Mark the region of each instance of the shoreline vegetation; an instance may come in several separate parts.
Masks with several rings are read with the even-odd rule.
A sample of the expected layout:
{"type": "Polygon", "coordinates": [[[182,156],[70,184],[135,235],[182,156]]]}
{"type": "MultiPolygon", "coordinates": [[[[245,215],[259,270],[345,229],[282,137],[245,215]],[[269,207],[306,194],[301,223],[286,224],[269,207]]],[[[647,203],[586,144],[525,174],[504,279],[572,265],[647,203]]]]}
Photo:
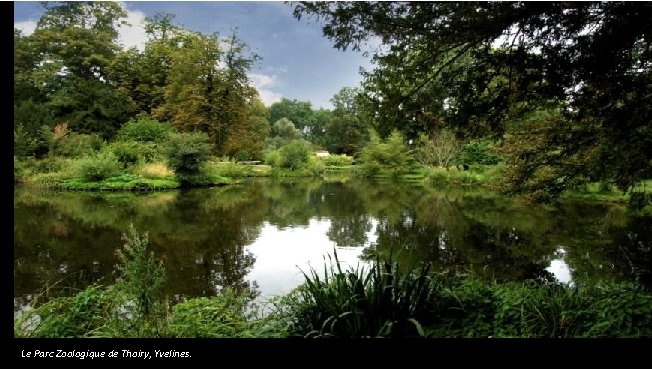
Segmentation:
{"type": "MultiPolygon", "coordinates": [[[[14,163],[15,184],[27,187],[71,191],[154,191],[178,189],[182,187],[211,187],[238,184],[240,180],[247,178],[325,178],[331,176],[339,176],[354,177],[372,181],[396,181],[417,183],[434,187],[463,186],[509,194],[504,183],[505,165],[475,166],[466,170],[456,167],[447,168],[428,166],[420,166],[409,171],[397,174],[389,170],[381,170],[371,175],[365,175],[362,164],[352,164],[354,158],[339,154],[340,160],[331,160],[313,157],[308,168],[288,169],[260,163],[238,163],[233,159],[211,157],[201,168],[201,174],[190,183],[183,184],[165,162],[137,163],[121,170],[115,175],[97,180],[85,178],[79,174],[79,161],[67,158],[46,158],[38,160],[33,158],[15,158],[14,163]],[[342,160],[350,164],[341,164],[342,160]]],[[[596,183],[586,183],[562,194],[559,199],[569,198],[589,201],[627,204],[631,202],[631,192],[618,191],[615,187],[596,183]]],[[[652,180],[642,181],[640,186],[642,194],[652,194],[652,180]]],[[[638,212],[644,214],[651,213],[652,206],[645,204],[638,212]]]]}
{"type": "Polygon", "coordinates": [[[132,225],[123,236],[124,246],[116,252],[119,262],[115,269],[119,276],[113,284],[103,285],[96,283],[71,296],[54,298],[24,311],[14,319],[14,337],[72,337],[269,338],[301,337],[310,338],[414,337],[537,338],[603,337],[652,337],[652,293],[637,283],[570,285],[538,280],[499,283],[480,281],[472,276],[432,273],[424,266],[404,267],[393,261],[392,256],[387,260],[376,259],[369,266],[343,269],[335,253],[323,270],[303,271],[304,283],[284,296],[272,298],[263,306],[253,305],[250,297],[240,291],[226,289],[214,296],[197,297],[173,302],[161,293],[166,281],[164,264],[149,251],[147,234],[139,235],[132,225]]]}

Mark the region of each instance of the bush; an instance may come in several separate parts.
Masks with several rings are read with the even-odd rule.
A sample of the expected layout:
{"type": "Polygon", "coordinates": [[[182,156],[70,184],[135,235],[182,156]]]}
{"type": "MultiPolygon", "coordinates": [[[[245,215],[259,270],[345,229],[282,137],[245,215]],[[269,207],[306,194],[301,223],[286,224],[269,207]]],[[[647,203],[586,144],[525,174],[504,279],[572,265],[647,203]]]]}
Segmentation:
{"type": "Polygon", "coordinates": [[[270,150],[272,151],[267,151],[264,155],[264,162],[268,165],[272,166],[273,167],[281,167],[282,162],[282,158],[280,152],[277,150],[270,150]]]}
{"type": "Polygon", "coordinates": [[[121,171],[121,166],[116,156],[112,151],[105,150],[86,157],[80,160],[78,164],[78,168],[80,177],[88,181],[100,181],[107,178],[118,175],[121,171]]]}
{"type": "Polygon", "coordinates": [[[307,164],[312,152],[312,148],[308,142],[301,140],[294,140],[279,149],[279,151],[281,158],[281,167],[292,170],[296,170],[302,168],[307,164]]]}
{"type": "Polygon", "coordinates": [[[119,162],[126,168],[127,166],[135,164],[139,162],[151,162],[157,157],[157,151],[153,144],[145,143],[134,141],[117,141],[108,145],[107,149],[113,152],[116,156],[119,162]]]}
{"type": "Polygon", "coordinates": [[[332,155],[324,157],[321,157],[320,160],[327,166],[344,166],[351,165],[353,162],[353,157],[344,154],[340,155],[332,155]]]}
{"type": "Polygon", "coordinates": [[[24,175],[26,171],[26,167],[25,165],[18,157],[14,156],[14,183],[17,183],[22,182],[23,175],[24,175]]]}
{"type": "Polygon", "coordinates": [[[454,133],[448,130],[443,130],[430,136],[422,134],[419,139],[418,160],[425,165],[434,165],[447,168],[458,158],[462,149],[461,144],[454,135],[454,133]]]}
{"type": "Polygon", "coordinates": [[[376,133],[372,133],[370,143],[362,150],[361,157],[361,170],[364,175],[369,176],[379,175],[382,171],[387,171],[393,176],[397,176],[401,174],[409,172],[412,159],[412,154],[404,144],[403,136],[394,130],[386,142],[382,142],[376,133]]]}
{"type": "Polygon", "coordinates": [[[161,123],[151,118],[142,117],[140,118],[133,119],[123,125],[118,132],[117,137],[118,140],[127,141],[150,142],[159,143],[165,141],[171,133],[176,132],[176,129],[170,125],[161,123]]]}
{"type": "Polygon", "coordinates": [[[493,143],[485,140],[472,140],[464,146],[458,160],[459,164],[466,165],[494,165],[499,163],[503,160],[500,156],[492,152],[493,147],[493,143]]]}
{"type": "Polygon", "coordinates": [[[14,156],[27,156],[34,155],[39,148],[39,140],[31,135],[26,131],[22,125],[18,125],[14,130],[14,156]]]}
{"type": "Polygon", "coordinates": [[[90,154],[100,149],[104,143],[102,139],[97,134],[80,134],[72,132],[57,141],[53,148],[52,154],[65,157],[78,158],[90,154]]]}
{"type": "Polygon", "coordinates": [[[196,184],[205,180],[202,176],[201,170],[203,165],[210,157],[211,147],[208,136],[204,133],[199,132],[170,134],[166,150],[166,154],[168,158],[168,164],[173,169],[178,180],[183,184],[196,184]]]}

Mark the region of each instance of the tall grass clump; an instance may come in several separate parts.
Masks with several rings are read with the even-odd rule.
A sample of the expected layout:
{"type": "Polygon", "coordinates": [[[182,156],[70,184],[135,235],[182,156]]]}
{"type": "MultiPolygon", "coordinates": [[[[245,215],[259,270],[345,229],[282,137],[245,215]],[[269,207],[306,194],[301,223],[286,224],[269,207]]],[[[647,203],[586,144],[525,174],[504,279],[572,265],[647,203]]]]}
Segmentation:
{"type": "Polygon", "coordinates": [[[237,293],[229,289],[225,290],[217,296],[193,298],[177,304],[173,307],[169,319],[169,323],[165,333],[165,337],[186,338],[248,338],[260,336],[259,325],[252,313],[247,313],[246,309],[250,298],[243,292],[237,293]]]}
{"type": "Polygon", "coordinates": [[[165,271],[161,260],[155,258],[152,252],[148,251],[149,241],[147,232],[141,236],[131,224],[128,230],[122,237],[124,244],[123,248],[116,251],[119,262],[116,268],[120,276],[117,285],[131,297],[135,307],[135,312],[138,318],[147,318],[160,312],[162,292],[165,282],[165,271]]]}
{"type": "Polygon", "coordinates": [[[67,338],[92,337],[100,335],[110,324],[121,300],[116,290],[112,288],[107,288],[97,285],[92,285],[73,296],[55,298],[36,308],[23,313],[14,321],[14,336],[19,337],[42,338],[67,338]]]}
{"type": "Polygon", "coordinates": [[[424,336],[421,321],[428,321],[430,314],[428,304],[432,289],[427,267],[414,271],[402,272],[396,262],[376,260],[375,264],[368,270],[360,266],[343,271],[335,252],[335,263],[325,266],[322,274],[313,269],[308,273],[304,273],[306,283],[298,288],[281,309],[288,318],[288,334],[309,337],[397,337],[424,336]]]}

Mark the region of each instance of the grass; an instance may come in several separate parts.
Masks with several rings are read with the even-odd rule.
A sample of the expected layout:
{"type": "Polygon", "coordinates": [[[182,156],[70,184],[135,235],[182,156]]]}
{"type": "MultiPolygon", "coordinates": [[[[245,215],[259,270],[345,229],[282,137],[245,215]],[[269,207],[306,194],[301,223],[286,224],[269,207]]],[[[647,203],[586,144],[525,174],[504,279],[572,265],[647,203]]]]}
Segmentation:
{"type": "Polygon", "coordinates": [[[324,269],[323,276],[312,269],[305,277],[307,282],[292,293],[277,302],[278,319],[286,322],[289,335],[308,337],[482,337],[560,338],[567,337],[652,337],[652,293],[637,284],[617,284],[582,286],[572,286],[534,281],[499,283],[488,283],[469,277],[438,274],[429,274],[427,268],[400,270],[397,264],[387,261],[378,261],[368,270],[359,268],[342,271],[336,258],[336,264],[324,269]]]}
{"type": "Polygon", "coordinates": [[[143,177],[149,179],[169,179],[174,177],[174,173],[166,164],[160,163],[147,163],[145,164],[138,165],[132,169],[132,173],[143,177]]]}
{"type": "Polygon", "coordinates": [[[179,188],[180,186],[179,182],[172,178],[158,179],[151,179],[131,174],[124,174],[112,177],[99,181],[88,181],[76,178],[64,180],[57,184],[52,184],[51,188],[74,191],[146,191],[161,190],[179,188]]]}

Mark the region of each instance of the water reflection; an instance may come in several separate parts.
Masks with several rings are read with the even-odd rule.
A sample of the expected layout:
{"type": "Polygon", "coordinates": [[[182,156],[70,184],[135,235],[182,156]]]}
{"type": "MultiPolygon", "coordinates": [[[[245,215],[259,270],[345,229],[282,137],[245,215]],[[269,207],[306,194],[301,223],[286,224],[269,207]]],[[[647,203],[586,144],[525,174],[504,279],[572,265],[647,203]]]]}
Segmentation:
{"type": "Polygon", "coordinates": [[[566,250],[562,247],[558,247],[554,254],[556,258],[550,261],[550,265],[545,269],[552,274],[558,282],[573,285],[572,278],[572,272],[568,264],[564,259],[566,254],[566,250]]]}
{"type": "Polygon", "coordinates": [[[568,281],[638,279],[650,285],[651,217],[630,218],[623,207],[567,201],[554,206],[525,206],[514,200],[478,191],[438,190],[410,184],[368,183],[360,181],[330,182],[291,179],[247,181],[241,185],[220,188],[145,194],[114,193],[98,194],[37,191],[17,188],[14,197],[14,243],[15,307],[29,304],[28,296],[42,292],[45,286],[55,286],[48,290],[50,295],[69,294],[99,279],[113,281],[114,250],[121,245],[120,235],[132,222],[140,232],[148,231],[154,253],[163,258],[168,275],[168,294],[176,297],[211,295],[226,287],[242,290],[260,298],[287,292],[303,280],[298,268],[307,269],[309,265],[321,268],[324,256],[336,247],[341,260],[351,264],[380,255],[395,254],[401,263],[430,262],[434,269],[471,273],[490,279],[505,280],[542,279],[568,281]]]}

